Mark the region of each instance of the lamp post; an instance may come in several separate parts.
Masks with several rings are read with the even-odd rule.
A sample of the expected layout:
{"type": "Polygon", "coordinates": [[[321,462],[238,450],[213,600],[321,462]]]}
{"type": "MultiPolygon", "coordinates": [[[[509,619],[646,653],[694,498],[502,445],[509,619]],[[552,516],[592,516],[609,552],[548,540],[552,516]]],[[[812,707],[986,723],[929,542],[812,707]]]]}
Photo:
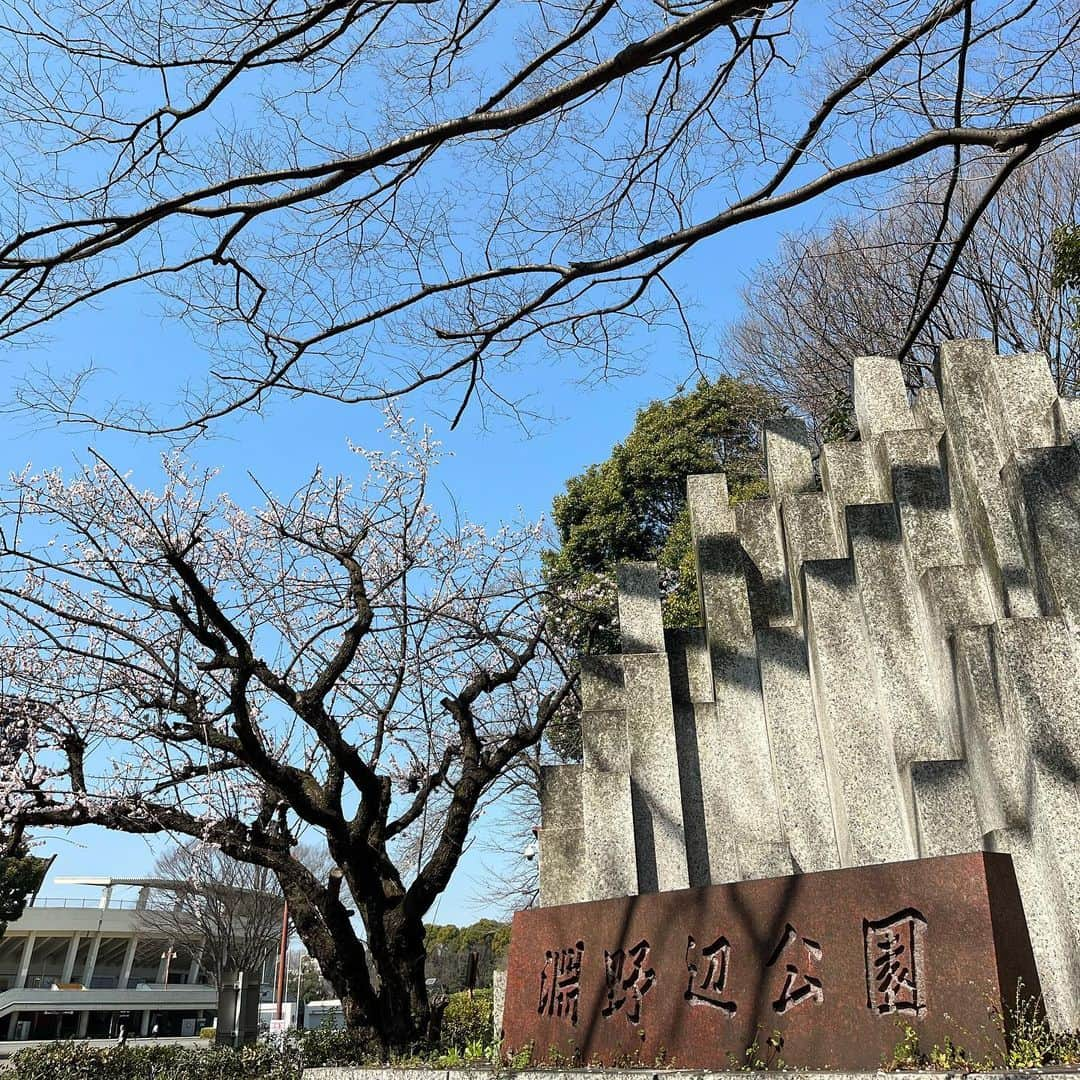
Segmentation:
{"type": "Polygon", "coordinates": [[[161,954],[161,958],[165,961],[164,975],[163,982],[164,989],[168,990],[171,962],[176,954],[175,948],[170,944],[165,951],[161,954]]]}

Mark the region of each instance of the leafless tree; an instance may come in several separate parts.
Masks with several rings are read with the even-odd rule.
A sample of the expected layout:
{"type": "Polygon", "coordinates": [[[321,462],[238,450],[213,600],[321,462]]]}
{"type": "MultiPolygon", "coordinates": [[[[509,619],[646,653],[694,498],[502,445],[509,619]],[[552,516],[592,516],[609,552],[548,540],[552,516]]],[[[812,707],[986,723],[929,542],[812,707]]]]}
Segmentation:
{"type": "MultiPolygon", "coordinates": [[[[950,174],[909,176],[901,203],[877,212],[842,218],[821,234],[789,234],[778,257],[757,266],[743,295],[745,312],[729,327],[727,355],[751,376],[764,383],[820,429],[850,407],[852,358],[868,354],[895,355],[903,350],[922,305],[936,283],[925,271],[925,254],[935,243],[945,201],[954,220],[968,219],[994,178],[978,161],[966,163],[955,185],[950,174]]],[[[1080,152],[1074,145],[1036,155],[1009,178],[973,229],[949,279],[906,351],[906,373],[912,387],[932,379],[935,343],[949,338],[990,337],[1000,351],[1045,351],[1061,392],[1075,394],[1080,386],[1080,346],[1068,300],[1053,285],[1052,232],[1057,225],[1080,217],[1080,152]]]]}
{"type": "Polygon", "coordinates": [[[506,527],[492,534],[463,520],[442,520],[427,499],[428,474],[438,452],[429,435],[393,418],[399,445],[393,452],[362,454],[356,485],[318,474],[291,499],[272,497],[254,514],[211,492],[213,475],[191,475],[177,454],[165,458],[168,481],[162,492],[139,490],[101,461],[69,480],[54,472],[16,477],[0,545],[0,609],[6,616],[0,663],[4,691],[17,695],[33,686],[40,707],[14,735],[0,727],[0,759],[11,762],[0,786],[0,828],[102,827],[142,834],[168,833],[219,847],[223,855],[272,871],[289,905],[293,926],[342,1002],[348,1025],[373,1027],[391,1048],[409,1046],[426,1030],[429,1009],[424,978],[424,917],[451,879],[484,801],[495,797],[512,762],[540,740],[550,718],[574,703],[576,682],[549,642],[536,568],[539,526],[506,527]],[[296,843],[302,835],[330,852],[329,868],[296,843]]]}
{"type": "Polygon", "coordinates": [[[36,370],[20,392],[23,405],[136,430],[191,435],[231,410],[263,407],[274,393],[318,395],[352,403],[430,388],[444,392],[456,417],[472,399],[513,404],[530,386],[512,373],[574,358],[592,375],[620,369],[627,329],[668,320],[701,350],[701,328],[691,321],[676,263],[699,244],[723,259],[722,235],[739,224],[825,199],[878,192],[915,163],[947,179],[933,242],[921,252],[919,302],[900,347],[910,352],[981,218],[1014,171],[1042,149],[1074,138],[1080,118],[1076,79],[1080,16],[1072,5],[1022,0],[687,0],[410,0],[308,0],[247,4],[223,0],[2,0],[0,11],[6,194],[0,222],[0,328],[14,342],[80,306],[101,303],[122,290],[141,304],[154,289],[200,334],[210,358],[204,372],[183,372],[179,412],[161,402],[92,407],[80,393],[86,372],[36,370]],[[982,173],[981,194],[960,212],[964,173],[982,173]]]}
{"type": "Polygon", "coordinates": [[[153,891],[147,906],[140,911],[140,922],[146,930],[173,943],[183,943],[216,985],[229,970],[259,971],[279,941],[284,903],[276,878],[268,867],[237,861],[214,847],[194,840],[169,847],[155,861],[155,876],[169,885],[153,891]]]}

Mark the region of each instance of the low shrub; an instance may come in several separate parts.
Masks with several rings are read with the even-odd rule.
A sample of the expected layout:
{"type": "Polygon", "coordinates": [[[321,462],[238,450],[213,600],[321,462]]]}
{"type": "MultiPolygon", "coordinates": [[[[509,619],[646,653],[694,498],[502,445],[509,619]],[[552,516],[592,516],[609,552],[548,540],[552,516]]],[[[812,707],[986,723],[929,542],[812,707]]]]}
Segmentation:
{"type": "Polygon", "coordinates": [[[486,1046],[493,1039],[493,995],[491,989],[479,989],[471,993],[464,991],[450,995],[442,1020],[440,1046],[445,1051],[455,1049],[463,1054],[468,1047],[479,1042],[486,1046]]]}
{"type": "Polygon", "coordinates": [[[300,1080],[301,1064],[298,1054],[261,1044],[240,1050],[212,1047],[206,1049],[172,1045],[100,1046],[83,1042],[58,1042],[20,1050],[12,1059],[5,1073],[5,1080],[165,1080],[300,1080]]]}
{"type": "Polygon", "coordinates": [[[211,1040],[216,1037],[216,1027],[211,1026],[207,1027],[203,1027],[199,1032],[199,1039],[211,1040]]]}

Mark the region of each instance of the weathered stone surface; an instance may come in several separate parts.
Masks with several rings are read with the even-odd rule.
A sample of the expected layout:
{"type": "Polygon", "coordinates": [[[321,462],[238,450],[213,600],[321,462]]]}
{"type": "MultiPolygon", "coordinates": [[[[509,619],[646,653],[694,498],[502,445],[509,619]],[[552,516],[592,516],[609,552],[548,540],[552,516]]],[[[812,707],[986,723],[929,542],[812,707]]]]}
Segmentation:
{"type": "Polygon", "coordinates": [[[876,466],[870,442],[842,442],[826,444],[822,449],[820,460],[822,487],[827,497],[835,534],[838,540],[841,555],[847,555],[846,506],[880,503],[888,499],[888,490],[876,466]]]}
{"type": "Polygon", "coordinates": [[[1022,732],[1015,722],[1009,723],[1003,713],[996,661],[991,638],[991,627],[974,626],[958,631],[954,638],[957,680],[962,703],[966,753],[973,775],[976,801],[985,831],[1007,827],[1020,827],[1026,821],[1029,809],[1029,797],[1027,789],[1028,758],[1022,732]]]}
{"type": "Polygon", "coordinates": [[[805,424],[800,420],[788,417],[768,419],[764,425],[763,438],[770,494],[775,500],[790,492],[815,491],[817,486],[811,453],[811,442],[805,424]]]}
{"type": "MultiPolygon", "coordinates": [[[[793,581],[798,581],[801,568],[805,562],[837,559],[847,554],[846,540],[842,542],[833,521],[827,496],[821,492],[787,495],[781,505],[788,566],[793,581]]],[[[802,623],[804,616],[803,608],[804,598],[802,591],[796,587],[793,593],[793,604],[797,626],[802,623]]]]}
{"type": "Polygon", "coordinates": [[[735,520],[734,511],[729,504],[729,496],[725,473],[691,475],[687,477],[687,497],[693,535],[699,537],[735,532],[735,520]]]}
{"type": "Polygon", "coordinates": [[[507,971],[496,968],[493,972],[493,1035],[496,1042],[501,1042],[503,1033],[502,1028],[502,1021],[504,1010],[507,979],[507,971]]]}
{"type": "Polygon", "coordinates": [[[655,563],[619,563],[617,573],[619,620],[622,649],[624,654],[635,653],[664,652],[664,640],[658,572],[655,563]]]}
{"type": "Polygon", "coordinates": [[[586,769],[582,776],[583,819],[584,891],[589,901],[636,894],[638,890],[635,839],[635,826],[632,806],[630,776],[628,772],[608,772],[586,769]]]}
{"type": "Polygon", "coordinates": [[[793,868],[797,872],[812,872],[840,867],[840,860],[805,648],[802,638],[791,629],[777,628],[757,631],[757,646],[765,714],[783,820],[793,868]]]}
{"type": "Polygon", "coordinates": [[[968,558],[968,552],[962,543],[953,515],[947,480],[940,460],[937,435],[920,430],[884,433],[873,444],[884,487],[895,504],[903,529],[904,544],[916,576],[935,566],[963,564],[968,558]]]}
{"type": "Polygon", "coordinates": [[[754,627],[791,625],[794,621],[791,581],[788,572],[781,530],[778,504],[773,499],[759,499],[738,504],[735,508],[736,528],[746,559],[747,587],[754,627]]]}
{"type": "Polygon", "coordinates": [[[623,681],[621,656],[586,656],[581,659],[581,691],[582,707],[587,710],[591,709],[606,710],[621,708],[623,681]]]}
{"type": "Polygon", "coordinates": [[[540,903],[544,906],[576,902],[589,898],[583,891],[585,882],[579,870],[583,860],[583,820],[581,783],[582,767],[577,765],[542,766],[540,796],[542,819],[545,825],[539,832],[539,865],[540,903]]]}
{"type": "Polygon", "coordinates": [[[917,424],[921,428],[939,435],[944,434],[946,430],[946,425],[940,397],[937,388],[932,386],[919,388],[914,391],[912,402],[912,411],[917,424]]]}
{"type": "Polygon", "coordinates": [[[869,653],[875,666],[883,717],[891,734],[896,761],[901,770],[915,760],[947,758],[961,751],[944,735],[943,710],[936,695],[916,592],[909,578],[901,546],[900,527],[892,504],[848,507],[848,532],[857,589],[868,632],[869,653]]]}
{"type": "Polygon", "coordinates": [[[1033,991],[1038,983],[1010,859],[1000,855],[977,853],[659,894],[606,902],[524,911],[515,915],[508,968],[504,1053],[532,1044],[535,1059],[544,1060],[550,1047],[584,1062],[608,1062],[626,1057],[654,1062],[661,1053],[684,1066],[707,1068],[725,1064],[766,1031],[780,1031],[786,1064],[814,1068],[875,1068],[897,1042],[897,1019],[911,1023],[928,1045],[965,1032],[965,1046],[974,1057],[1002,1050],[1002,1034],[986,1020],[988,1003],[1000,1009],[1015,1004],[1018,982],[1033,991]],[[890,961],[899,956],[908,967],[908,982],[890,976],[890,961]]]}
{"type": "Polygon", "coordinates": [[[906,387],[901,369],[895,358],[876,356],[856,357],[853,363],[854,405],[860,435],[864,442],[885,431],[896,431],[915,427],[915,420],[909,407],[906,387]]]}
{"type": "Polygon", "coordinates": [[[993,355],[992,349],[983,342],[951,342],[941,345],[940,356],[943,404],[947,423],[950,461],[955,467],[952,488],[963,493],[966,503],[966,515],[995,584],[995,598],[1000,597],[1002,615],[1014,617],[1031,617],[1039,614],[1030,574],[1025,563],[1000,478],[1005,459],[994,439],[983,387],[985,369],[993,355]]]}
{"type": "Polygon", "coordinates": [[[1054,432],[1054,441],[1059,444],[1076,443],[1080,436],[1080,398],[1070,397],[1059,397],[1054,404],[1053,412],[1054,432]]]}
{"type": "Polygon", "coordinates": [[[1080,508],[1080,450],[1072,444],[1067,446],[1015,451],[1005,467],[1003,476],[1018,533],[1037,584],[1043,613],[1063,615],[1074,631],[1080,630],[1080,528],[1077,521],[1080,508]]]}
{"type": "Polygon", "coordinates": [[[694,887],[737,880],[739,876],[734,840],[730,833],[722,741],[717,726],[707,645],[703,631],[668,630],[667,635],[671,668],[672,690],[689,884],[694,887]]]}
{"type": "Polygon", "coordinates": [[[631,755],[626,716],[622,710],[592,710],[582,714],[583,764],[580,779],[582,810],[581,863],[584,867],[578,895],[590,900],[633,894],[638,888],[634,819],[630,774],[631,755]]]}
{"type": "Polygon", "coordinates": [[[911,768],[911,778],[916,816],[916,834],[919,857],[929,857],[958,854],[979,850],[982,845],[982,835],[966,762],[961,759],[916,762],[911,768]]]}
{"type": "Polygon", "coordinates": [[[872,682],[866,676],[873,668],[851,567],[844,561],[806,563],[803,576],[807,608],[807,634],[823,753],[833,799],[834,817],[843,866],[862,865],[910,857],[914,852],[908,835],[907,810],[902,799],[897,768],[872,682]]]}
{"type": "Polygon", "coordinates": [[[624,655],[626,715],[630,746],[630,758],[638,879],[641,892],[685,888],[689,885],[683,824],[679,769],[667,658],[663,653],[624,655]]]}
{"type": "Polygon", "coordinates": [[[1054,405],[1058,395],[1049,367],[1048,357],[1042,353],[1027,353],[1008,356],[991,355],[985,369],[985,383],[989,407],[988,412],[994,426],[994,434],[1004,454],[1015,449],[1053,445],[1056,441],[1054,427],[1054,405]]]}
{"type": "Polygon", "coordinates": [[[786,857],[786,842],[781,824],[779,802],[773,778],[771,755],[765,723],[759,671],[752,638],[740,646],[712,651],[716,699],[715,712],[720,741],[709,760],[703,759],[703,768],[708,768],[724,788],[723,803],[728,817],[727,830],[734,839],[740,877],[754,877],[769,873],[790,872],[790,859],[786,857]]]}
{"type": "Polygon", "coordinates": [[[985,850],[1010,853],[1024,901],[1024,911],[1037,968],[1048,1020],[1056,1029],[1071,1032],[1080,1028],[1080,951],[1075,938],[1075,932],[1068,918],[1063,886],[1053,856],[1044,838],[1025,827],[1010,827],[989,832],[984,841],[985,850]]]}
{"type": "MultiPolygon", "coordinates": [[[[630,772],[631,765],[629,736],[625,711],[620,710],[589,710],[582,714],[582,745],[584,768],[609,772],[630,772]]],[[[542,803],[542,814],[546,810],[542,803]]]]}
{"type": "Polygon", "coordinates": [[[733,532],[695,537],[695,544],[701,605],[710,650],[747,641],[751,637],[753,629],[744,569],[744,555],[739,539],[733,532]]]}

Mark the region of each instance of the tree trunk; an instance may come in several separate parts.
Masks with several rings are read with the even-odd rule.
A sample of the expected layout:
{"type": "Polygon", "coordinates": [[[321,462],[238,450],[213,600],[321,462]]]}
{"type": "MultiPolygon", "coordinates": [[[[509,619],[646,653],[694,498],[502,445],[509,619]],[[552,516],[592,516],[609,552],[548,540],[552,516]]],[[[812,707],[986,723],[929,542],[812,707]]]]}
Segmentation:
{"type": "Polygon", "coordinates": [[[421,920],[402,916],[399,906],[386,913],[381,926],[369,928],[369,947],[379,980],[378,998],[379,1028],[388,1051],[402,1053],[414,1050],[427,1039],[430,1019],[430,1004],[427,995],[424,940],[425,930],[421,920]]]}

